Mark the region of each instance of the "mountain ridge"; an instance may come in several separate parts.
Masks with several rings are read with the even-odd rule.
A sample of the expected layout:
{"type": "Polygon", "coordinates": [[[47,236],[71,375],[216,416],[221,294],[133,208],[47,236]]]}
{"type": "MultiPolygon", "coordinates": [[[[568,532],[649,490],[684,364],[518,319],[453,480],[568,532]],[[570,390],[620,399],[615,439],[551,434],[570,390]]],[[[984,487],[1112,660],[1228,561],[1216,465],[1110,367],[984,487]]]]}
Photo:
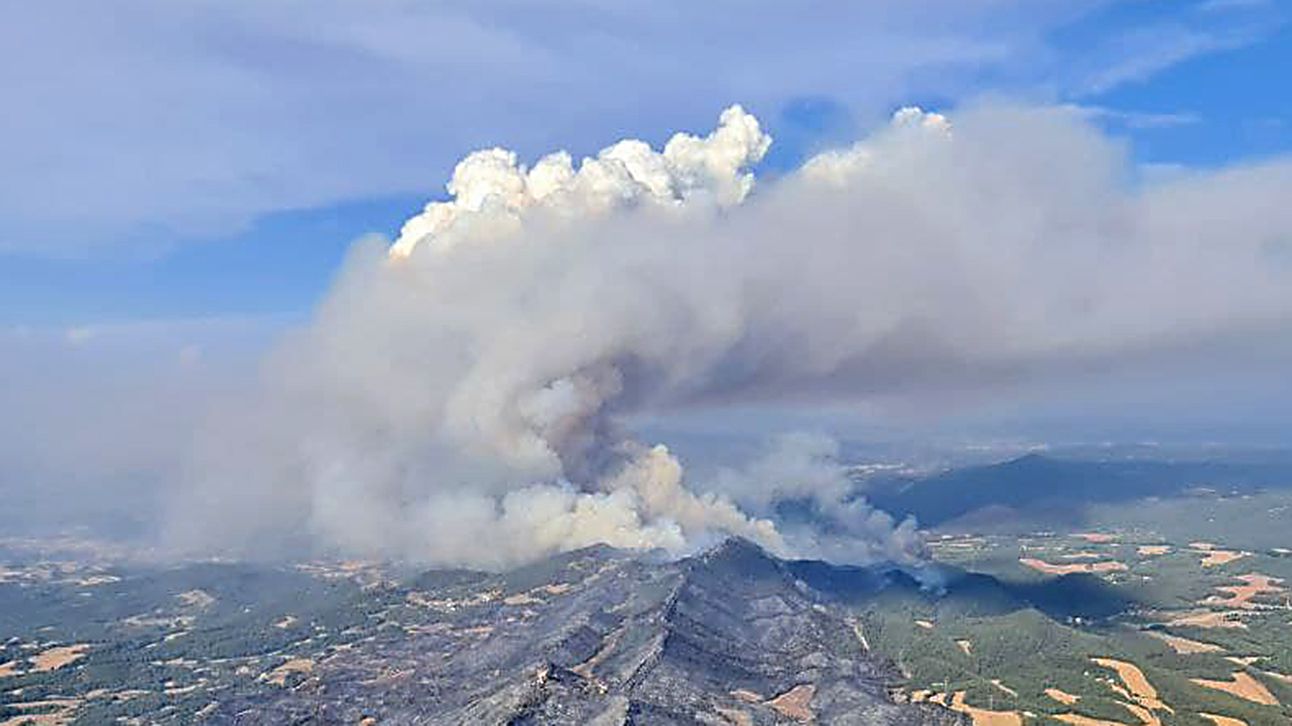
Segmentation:
{"type": "Polygon", "coordinates": [[[900,518],[913,515],[923,527],[937,527],[971,515],[998,510],[1011,516],[1019,512],[1044,513],[1060,523],[1079,524],[1082,504],[1118,502],[1155,497],[1183,496],[1196,489],[1217,488],[1239,492],[1252,492],[1267,488],[1292,487],[1292,463],[1283,460],[1255,461],[1112,459],[1085,459],[1056,457],[1032,453],[997,463],[958,468],[916,478],[894,477],[867,483],[865,496],[873,505],[900,518]]]}
{"type": "MultiPolygon", "coordinates": [[[[892,664],[870,652],[846,614],[800,580],[787,565],[746,540],[730,539],[709,550],[671,563],[600,548],[567,553],[514,573],[488,576],[465,589],[460,578],[440,590],[411,591],[404,597],[430,604],[426,610],[401,611],[401,625],[316,663],[307,675],[283,689],[250,694],[221,706],[216,721],[251,723],[264,718],[283,722],[354,723],[370,717],[382,723],[499,724],[788,724],[812,720],[825,723],[907,726],[964,724],[962,716],[934,705],[898,704],[889,696],[902,677],[892,664]],[[392,662],[402,665],[397,677],[391,678],[392,662]]],[[[412,581],[426,586],[436,579],[423,576],[412,581]]]]}

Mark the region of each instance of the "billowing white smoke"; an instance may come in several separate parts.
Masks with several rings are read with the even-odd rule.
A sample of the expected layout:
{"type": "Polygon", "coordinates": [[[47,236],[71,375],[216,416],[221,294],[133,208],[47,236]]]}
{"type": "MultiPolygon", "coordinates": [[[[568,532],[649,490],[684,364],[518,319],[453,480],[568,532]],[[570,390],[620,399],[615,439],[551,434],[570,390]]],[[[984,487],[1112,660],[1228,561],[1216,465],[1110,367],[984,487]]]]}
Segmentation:
{"type": "Polygon", "coordinates": [[[759,400],[813,402],[956,393],[1176,351],[1228,335],[1286,333],[1292,305],[1286,252],[1292,212],[1284,202],[1292,177],[1288,163],[1188,176],[1156,186],[1134,183],[1118,147],[1069,113],[1046,109],[977,109],[955,119],[904,108],[889,127],[852,148],[823,154],[771,186],[754,190],[751,170],[771,144],[753,117],[733,106],[708,137],[676,135],[660,153],[640,141],[622,141],[576,166],[561,152],[526,168],[501,148],[470,155],[454,171],[449,201],[433,203],[406,224],[395,244],[361,243],[311,326],[284,345],[267,368],[263,391],[214,421],[194,460],[195,494],[182,503],[216,531],[181,520],[180,533],[268,546],[300,534],[339,549],[453,565],[504,567],[557,551],[595,543],[683,552],[729,533],[746,536],[779,553],[849,561],[912,560],[921,548],[914,526],[870,509],[842,477],[833,448],[810,439],[787,439],[767,458],[709,481],[690,481],[668,449],[636,441],[619,423],[634,412],[759,400]],[[806,522],[778,523],[778,502],[806,501],[816,516],[806,522]]]}
{"type": "Polygon", "coordinates": [[[722,112],[718,129],[704,139],[679,132],[668,142],[661,154],[641,140],[623,140],[601,151],[596,158],[583,159],[576,172],[570,155],[563,151],[544,156],[531,170],[518,165],[516,153],[499,148],[475,152],[458,164],[447,187],[451,201],[429,203],[423,212],[408,221],[391,249],[392,256],[405,257],[426,240],[440,248],[487,234],[519,234],[523,214],[538,208],[575,218],[595,215],[641,203],[680,204],[697,197],[725,206],[742,203],[755,182],[749,167],[761,160],[772,142],[756,119],[737,105],[722,112]]]}

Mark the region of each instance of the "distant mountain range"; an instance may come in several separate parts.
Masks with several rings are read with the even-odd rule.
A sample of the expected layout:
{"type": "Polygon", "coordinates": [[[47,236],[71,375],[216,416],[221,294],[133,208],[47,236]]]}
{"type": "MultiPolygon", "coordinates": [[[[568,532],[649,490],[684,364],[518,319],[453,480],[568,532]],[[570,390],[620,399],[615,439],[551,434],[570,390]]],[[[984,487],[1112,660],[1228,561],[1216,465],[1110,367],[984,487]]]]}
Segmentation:
{"type": "Polygon", "coordinates": [[[1238,493],[1292,487],[1292,463],[1283,458],[1264,460],[1217,460],[1159,461],[1140,459],[1097,460],[1056,458],[1036,453],[1000,463],[960,468],[922,477],[894,476],[867,481],[867,498],[875,505],[899,517],[915,516],[923,527],[936,527],[970,515],[990,512],[1047,514],[1060,521],[1077,516],[1080,505],[1188,495],[1203,491],[1238,493]]]}

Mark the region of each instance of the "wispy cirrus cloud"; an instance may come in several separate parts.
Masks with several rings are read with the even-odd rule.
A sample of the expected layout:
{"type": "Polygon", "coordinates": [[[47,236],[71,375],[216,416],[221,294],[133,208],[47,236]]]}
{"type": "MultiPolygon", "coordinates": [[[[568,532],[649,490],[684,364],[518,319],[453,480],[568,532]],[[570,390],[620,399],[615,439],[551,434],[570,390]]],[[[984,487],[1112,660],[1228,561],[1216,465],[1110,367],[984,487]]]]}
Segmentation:
{"type": "Polygon", "coordinates": [[[1219,31],[1194,29],[1172,23],[1158,26],[1138,29],[1118,36],[1109,41],[1106,55],[1095,60],[1088,74],[1074,81],[1074,95],[1081,97],[1096,96],[1128,83],[1143,81],[1164,70],[1197,56],[1241,47],[1261,38],[1262,32],[1254,28],[1245,28],[1219,31]]]}
{"type": "Polygon", "coordinates": [[[1066,108],[1093,121],[1110,122],[1134,129],[1168,128],[1196,124],[1203,120],[1200,114],[1188,111],[1166,112],[1152,112],[1127,110],[1095,105],[1067,104],[1066,108]]]}

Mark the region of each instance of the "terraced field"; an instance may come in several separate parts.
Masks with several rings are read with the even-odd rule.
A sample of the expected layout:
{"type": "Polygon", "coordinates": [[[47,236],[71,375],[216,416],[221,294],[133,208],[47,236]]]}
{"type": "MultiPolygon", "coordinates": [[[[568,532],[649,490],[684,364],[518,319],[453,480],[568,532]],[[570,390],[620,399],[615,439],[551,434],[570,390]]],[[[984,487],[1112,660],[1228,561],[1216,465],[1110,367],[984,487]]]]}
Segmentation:
{"type": "Polygon", "coordinates": [[[983,725],[1002,723],[1053,723],[1146,726],[1161,724],[1273,726],[1292,722],[1292,557],[1282,548],[1259,550],[1228,546],[1224,541],[1171,541],[1143,528],[1110,528],[1106,531],[1025,535],[943,535],[930,542],[936,560],[963,570],[989,574],[1016,585],[1018,598],[962,596],[955,587],[941,596],[899,591],[860,607],[868,635],[876,650],[891,656],[910,679],[904,693],[912,700],[952,704],[983,725]],[[1084,589],[1065,602],[1059,588],[1084,589]]]}

